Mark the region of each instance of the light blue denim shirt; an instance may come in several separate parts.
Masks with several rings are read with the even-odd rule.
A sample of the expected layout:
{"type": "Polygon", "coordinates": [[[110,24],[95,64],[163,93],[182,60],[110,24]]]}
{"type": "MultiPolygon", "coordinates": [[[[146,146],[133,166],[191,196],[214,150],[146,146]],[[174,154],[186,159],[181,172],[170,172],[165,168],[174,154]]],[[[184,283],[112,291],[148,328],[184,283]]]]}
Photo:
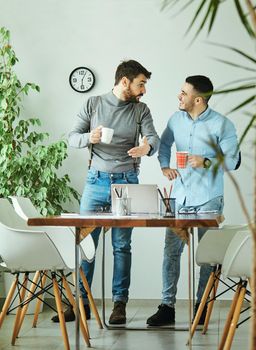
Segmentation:
{"type": "Polygon", "coordinates": [[[214,141],[225,156],[225,165],[228,170],[234,170],[238,160],[238,145],[235,127],[230,120],[208,107],[196,120],[193,120],[187,112],[183,111],[179,111],[173,114],[169,120],[166,128],[162,134],[158,157],[161,168],[170,167],[170,162],[171,156],[175,156],[172,151],[172,146],[175,142],[177,151],[186,151],[193,155],[199,155],[203,157],[208,158],[213,162],[209,169],[201,168],[193,168],[189,166],[183,169],[178,169],[180,175],[175,179],[172,193],[172,197],[176,198],[177,203],[188,205],[200,205],[218,196],[223,196],[223,175],[224,171],[222,167],[218,167],[217,173],[214,179],[213,172],[214,166],[217,162],[215,150],[209,144],[210,140],[214,141]]]}

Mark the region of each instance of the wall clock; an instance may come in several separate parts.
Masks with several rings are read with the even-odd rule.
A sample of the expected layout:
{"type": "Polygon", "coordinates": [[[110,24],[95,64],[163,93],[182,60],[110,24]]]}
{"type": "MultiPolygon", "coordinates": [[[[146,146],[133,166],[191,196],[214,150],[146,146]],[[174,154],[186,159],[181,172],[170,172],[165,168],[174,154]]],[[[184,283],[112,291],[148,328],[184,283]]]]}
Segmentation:
{"type": "Polygon", "coordinates": [[[89,68],[85,67],[76,67],[70,74],[69,78],[69,82],[72,88],[77,92],[82,93],[87,92],[92,89],[95,83],[95,77],[93,73],[89,68]]]}

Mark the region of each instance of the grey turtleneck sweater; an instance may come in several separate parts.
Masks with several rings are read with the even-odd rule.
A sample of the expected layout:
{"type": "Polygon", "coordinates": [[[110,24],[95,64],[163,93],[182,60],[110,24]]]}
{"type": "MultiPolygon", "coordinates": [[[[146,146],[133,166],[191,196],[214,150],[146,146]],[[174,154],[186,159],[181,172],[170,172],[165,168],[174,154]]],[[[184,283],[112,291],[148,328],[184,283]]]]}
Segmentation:
{"type": "MultiPolygon", "coordinates": [[[[114,129],[114,134],[110,144],[99,143],[93,145],[92,152],[92,161],[91,166],[97,170],[101,171],[114,173],[127,171],[134,168],[134,159],[127,154],[128,150],[135,146],[136,130],[136,124],[137,112],[140,116],[139,119],[141,122],[141,137],[146,136],[151,147],[150,156],[154,154],[158,149],[159,145],[159,138],[155,130],[152,117],[149,108],[143,102],[135,103],[118,99],[112,92],[96,97],[90,97],[82,107],[78,114],[78,118],[75,126],[69,135],[69,145],[76,148],[84,148],[90,146],[89,138],[90,130],[94,129],[100,125],[114,129]]],[[[137,165],[138,167],[141,159],[137,159],[137,165]]]]}

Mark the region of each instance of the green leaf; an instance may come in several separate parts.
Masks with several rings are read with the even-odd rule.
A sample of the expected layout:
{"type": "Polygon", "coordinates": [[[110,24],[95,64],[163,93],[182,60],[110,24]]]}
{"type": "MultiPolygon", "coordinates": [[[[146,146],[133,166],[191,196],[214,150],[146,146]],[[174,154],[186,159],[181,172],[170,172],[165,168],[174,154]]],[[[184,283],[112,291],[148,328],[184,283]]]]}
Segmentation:
{"type": "MultiPolygon", "coordinates": [[[[185,36],[190,31],[195,22],[203,8],[206,3],[206,1],[204,0],[202,0],[201,3],[198,8],[186,32],[185,31],[185,36]]],[[[200,30],[201,29],[198,29],[198,34],[200,30]]]]}
{"type": "Polygon", "coordinates": [[[245,100],[241,103],[235,107],[233,108],[228,112],[226,113],[228,114],[232,113],[240,109],[249,104],[255,100],[255,95],[252,95],[252,96],[245,100]]]}
{"type": "Polygon", "coordinates": [[[243,66],[239,64],[234,63],[230,61],[225,60],[214,57],[213,57],[215,60],[221,62],[221,63],[229,65],[234,67],[239,68],[253,72],[256,72],[256,69],[255,68],[251,68],[247,66],[243,66]]]}
{"type": "Polygon", "coordinates": [[[250,36],[255,37],[255,34],[246,17],[243,11],[239,0],[234,0],[239,17],[244,27],[247,31],[250,36]]]}
{"type": "Polygon", "coordinates": [[[6,99],[3,99],[1,102],[1,107],[3,110],[7,110],[6,109],[8,106],[6,99]]]}
{"type": "Polygon", "coordinates": [[[241,137],[240,136],[239,146],[241,145],[245,138],[251,128],[253,124],[256,119],[256,114],[255,114],[253,115],[252,115],[251,119],[245,129],[241,137]]]}
{"type": "Polygon", "coordinates": [[[208,31],[208,35],[210,33],[214,23],[214,21],[216,17],[219,6],[219,0],[213,0],[212,3],[212,14],[210,20],[208,31]]]}

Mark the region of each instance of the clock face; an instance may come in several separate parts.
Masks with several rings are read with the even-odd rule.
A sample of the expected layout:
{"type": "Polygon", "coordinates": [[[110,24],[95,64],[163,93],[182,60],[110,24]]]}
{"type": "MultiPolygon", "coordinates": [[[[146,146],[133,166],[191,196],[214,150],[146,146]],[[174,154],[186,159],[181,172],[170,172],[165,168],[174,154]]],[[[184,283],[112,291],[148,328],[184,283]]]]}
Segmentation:
{"type": "Polygon", "coordinates": [[[92,71],[89,69],[85,67],[79,67],[74,69],[71,73],[69,78],[69,82],[72,88],[76,91],[82,93],[86,92],[90,90],[91,90],[95,83],[95,77],[92,71]]]}

